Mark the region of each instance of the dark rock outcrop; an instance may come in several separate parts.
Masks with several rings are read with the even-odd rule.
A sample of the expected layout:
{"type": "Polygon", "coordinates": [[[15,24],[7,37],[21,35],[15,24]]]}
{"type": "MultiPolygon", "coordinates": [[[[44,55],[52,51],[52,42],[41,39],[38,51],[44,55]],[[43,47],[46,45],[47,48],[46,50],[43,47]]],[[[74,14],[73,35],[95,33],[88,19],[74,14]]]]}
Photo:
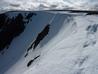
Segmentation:
{"type": "Polygon", "coordinates": [[[34,59],[29,61],[27,65],[28,68],[36,59],[40,57],[40,55],[38,55],[38,56],[34,58],[34,59]]]}
{"type": "Polygon", "coordinates": [[[22,14],[18,14],[15,18],[13,17],[14,18],[10,18],[4,14],[3,13],[0,17],[1,22],[0,23],[0,51],[2,51],[5,47],[8,48],[10,44],[14,37],[15,37],[21,34],[25,28],[25,24],[24,26],[25,23],[24,23],[22,14]],[[3,19],[2,20],[2,18],[3,18],[3,19]],[[2,21],[3,21],[3,22],[2,23],[2,21]]]}
{"type": "Polygon", "coordinates": [[[1,14],[0,15],[0,53],[4,48],[8,48],[13,39],[21,34],[24,30],[26,25],[25,24],[29,23],[29,19],[30,21],[33,15],[36,15],[36,13],[32,13],[31,12],[27,13],[28,14],[24,17],[21,13],[18,13],[18,14],[14,16],[14,15],[11,17],[9,17],[9,15],[5,13],[1,14]]]}
{"type": "Polygon", "coordinates": [[[4,25],[7,20],[7,15],[3,14],[0,14],[0,30],[1,32],[1,27],[4,25]]]}
{"type": "Polygon", "coordinates": [[[30,12],[28,15],[26,15],[25,19],[28,19],[27,24],[28,24],[32,17],[32,16],[36,16],[38,14],[30,12]]]}
{"type": "Polygon", "coordinates": [[[38,14],[34,13],[29,13],[26,17],[26,19],[30,19],[31,17],[35,15],[36,16],[38,14]]]}
{"type": "Polygon", "coordinates": [[[28,53],[27,53],[23,56],[26,57],[28,56],[28,53]]]}
{"type": "Polygon", "coordinates": [[[50,24],[49,24],[47,25],[46,25],[44,29],[40,32],[35,40],[28,49],[27,52],[33,47],[34,50],[38,45],[45,37],[46,36],[47,36],[50,28],[50,24]]]}

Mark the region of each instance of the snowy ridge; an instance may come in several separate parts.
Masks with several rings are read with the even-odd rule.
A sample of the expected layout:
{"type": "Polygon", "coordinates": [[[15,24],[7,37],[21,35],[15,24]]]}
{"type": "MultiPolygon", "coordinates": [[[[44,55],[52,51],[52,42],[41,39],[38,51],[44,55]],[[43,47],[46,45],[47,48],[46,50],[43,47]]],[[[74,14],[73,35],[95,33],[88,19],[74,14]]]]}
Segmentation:
{"type": "Polygon", "coordinates": [[[19,13],[23,15],[24,19],[24,21],[28,21],[24,18],[30,13],[35,13],[36,15],[37,16],[32,16],[28,23],[25,24],[26,26],[25,30],[17,37],[13,39],[8,49],[5,48],[3,56],[1,53],[0,58],[0,74],[97,74],[98,72],[98,58],[97,60],[98,54],[97,55],[98,47],[98,20],[97,22],[98,16],[96,15],[86,15],[78,14],[78,13],[74,15],[75,14],[69,14],[63,13],[65,14],[59,13],[52,13],[44,11],[40,11],[26,12],[27,11],[21,12],[16,12],[9,12],[5,13],[8,17],[13,18],[11,17],[16,17],[19,13]],[[48,30],[46,29],[47,25],[51,25],[48,28],[48,30]],[[34,45],[36,45],[36,43],[38,43],[36,47],[34,49],[34,45]],[[29,51],[28,48],[31,47],[31,48],[29,51]],[[33,42],[34,44],[32,47],[33,42]]]}

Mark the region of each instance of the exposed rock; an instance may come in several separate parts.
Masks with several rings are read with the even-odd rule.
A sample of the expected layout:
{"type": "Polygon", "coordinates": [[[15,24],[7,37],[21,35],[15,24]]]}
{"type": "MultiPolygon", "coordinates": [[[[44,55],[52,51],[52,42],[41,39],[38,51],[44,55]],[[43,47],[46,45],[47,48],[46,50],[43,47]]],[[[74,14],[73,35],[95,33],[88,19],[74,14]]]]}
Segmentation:
{"type": "Polygon", "coordinates": [[[50,25],[49,23],[48,25],[46,25],[44,29],[40,32],[35,40],[28,49],[27,51],[28,51],[33,47],[34,50],[38,45],[45,37],[46,36],[47,36],[49,31],[50,25]]]}
{"type": "Polygon", "coordinates": [[[25,29],[25,25],[24,25],[25,24],[23,20],[23,17],[22,14],[18,14],[15,18],[12,18],[12,19],[7,16],[4,14],[1,17],[3,17],[1,18],[3,22],[3,23],[0,23],[1,28],[0,29],[2,30],[0,31],[0,51],[2,51],[5,47],[8,48],[12,40],[13,40],[13,38],[15,38],[17,36],[20,35],[24,30],[25,29]],[[3,19],[2,19],[3,18],[3,19]]]}
{"type": "Polygon", "coordinates": [[[9,46],[11,42],[14,38],[18,36],[23,32],[25,28],[25,24],[28,23],[29,23],[29,21],[32,17],[32,16],[37,14],[33,13],[27,13],[29,14],[25,17],[20,13],[15,16],[14,16],[11,18],[10,19],[8,15],[6,15],[6,13],[2,14],[0,14],[0,51],[1,51],[5,48],[9,48],[9,46]],[[28,21],[25,21],[26,20],[28,21]]]}
{"type": "Polygon", "coordinates": [[[38,56],[34,58],[34,59],[29,61],[27,65],[28,68],[36,59],[40,57],[40,55],[38,55],[38,56]]]}
{"type": "Polygon", "coordinates": [[[36,16],[38,14],[34,13],[31,13],[31,12],[27,15],[26,15],[25,19],[29,20],[26,22],[29,23],[30,19],[31,21],[32,16],[36,16]]]}

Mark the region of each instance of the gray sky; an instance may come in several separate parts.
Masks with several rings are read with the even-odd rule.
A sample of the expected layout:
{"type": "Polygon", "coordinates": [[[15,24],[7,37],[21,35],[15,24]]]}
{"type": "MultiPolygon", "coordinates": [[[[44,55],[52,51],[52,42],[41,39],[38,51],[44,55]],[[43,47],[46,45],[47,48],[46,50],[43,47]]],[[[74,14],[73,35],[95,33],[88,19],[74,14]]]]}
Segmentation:
{"type": "Polygon", "coordinates": [[[34,9],[41,7],[39,6],[41,1],[44,2],[43,7],[48,6],[48,8],[50,4],[50,8],[52,4],[52,7],[54,3],[56,6],[56,2],[58,7],[62,7],[62,5],[62,4],[58,2],[61,2],[65,4],[63,6],[66,5],[70,6],[75,7],[83,6],[84,8],[85,9],[86,9],[91,6],[92,7],[96,4],[97,5],[98,4],[98,0],[0,0],[0,10],[1,8],[4,9],[20,9],[24,10],[28,9],[32,9],[36,8],[34,9]]]}

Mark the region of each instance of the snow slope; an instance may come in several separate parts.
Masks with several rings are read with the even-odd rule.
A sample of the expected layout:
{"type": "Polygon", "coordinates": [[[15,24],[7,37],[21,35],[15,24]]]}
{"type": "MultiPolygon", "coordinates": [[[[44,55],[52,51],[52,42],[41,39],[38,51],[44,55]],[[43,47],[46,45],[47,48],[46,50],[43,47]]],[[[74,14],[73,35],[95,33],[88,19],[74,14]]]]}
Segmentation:
{"type": "MultiPolygon", "coordinates": [[[[55,13],[44,11],[36,11],[32,13],[36,13],[37,15],[32,17],[32,18],[28,24],[25,24],[26,26],[25,30],[17,37],[13,39],[13,40],[11,43],[9,48],[4,50],[5,51],[3,55],[1,53],[0,58],[0,74],[97,74],[98,72],[98,61],[97,57],[98,57],[97,53],[98,47],[98,20],[97,22],[98,16],[96,15],[89,15],[77,13],[78,14],[59,13],[55,13]],[[32,44],[35,40],[36,41],[39,35],[39,34],[43,33],[43,29],[48,25],[46,24],[50,24],[49,31],[49,33],[43,38],[35,49],[33,49],[33,46],[28,52],[27,50],[32,44]],[[29,65],[29,66],[26,65],[30,64],[29,65]]],[[[21,12],[10,12],[4,13],[9,17],[14,17],[20,13],[24,16],[30,12],[25,12],[19,11],[21,12]]]]}

